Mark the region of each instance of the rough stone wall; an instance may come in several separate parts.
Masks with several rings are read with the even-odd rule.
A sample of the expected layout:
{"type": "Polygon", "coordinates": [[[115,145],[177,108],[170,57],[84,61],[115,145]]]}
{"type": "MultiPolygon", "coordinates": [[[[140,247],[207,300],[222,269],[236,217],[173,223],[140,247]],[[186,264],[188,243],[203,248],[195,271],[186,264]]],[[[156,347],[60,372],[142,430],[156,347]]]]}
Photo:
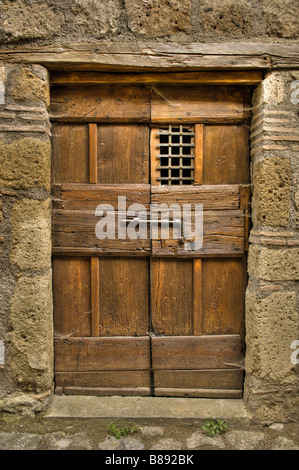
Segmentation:
{"type": "Polygon", "coordinates": [[[3,84],[0,108],[0,250],[0,339],[3,343],[0,370],[0,397],[10,396],[9,403],[20,402],[20,397],[24,392],[27,396],[25,403],[28,403],[28,397],[47,395],[52,388],[53,374],[52,329],[51,247],[51,203],[49,195],[51,180],[51,156],[50,125],[47,110],[49,103],[49,88],[47,71],[39,65],[28,66],[0,64],[1,77],[3,84]]]}
{"type": "Polygon", "coordinates": [[[299,97],[293,84],[299,79],[299,72],[271,72],[256,89],[253,96],[253,114],[251,128],[252,180],[253,187],[252,210],[252,226],[248,261],[249,281],[246,299],[246,324],[247,338],[245,396],[257,419],[265,422],[295,418],[295,411],[298,404],[298,366],[294,360],[297,356],[294,349],[299,347],[299,342],[295,343],[299,337],[298,323],[299,237],[298,199],[299,189],[299,165],[298,152],[299,148],[298,111],[299,97]]]}
{"type": "Polygon", "coordinates": [[[33,42],[39,44],[78,42],[90,42],[104,39],[110,41],[127,42],[137,40],[156,39],[160,41],[189,42],[209,42],[246,39],[261,41],[270,41],[274,38],[285,38],[290,40],[298,37],[298,4],[296,0],[144,0],[2,0],[0,8],[0,44],[12,44],[33,42]]]}

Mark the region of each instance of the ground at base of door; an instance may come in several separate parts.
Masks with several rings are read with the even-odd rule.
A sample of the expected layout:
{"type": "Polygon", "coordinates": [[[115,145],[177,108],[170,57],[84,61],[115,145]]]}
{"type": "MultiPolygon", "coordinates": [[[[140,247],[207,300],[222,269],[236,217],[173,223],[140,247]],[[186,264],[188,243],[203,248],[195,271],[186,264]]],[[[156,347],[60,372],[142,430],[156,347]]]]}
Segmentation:
{"type": "Polygon", "coordinates": [[[226,431],[213,437],[208,436],[202,429],[205,420],[153,419],[140,419],[130,420],[126,419],[90,418],[49,418],[42,414],[33,417],[19,416],[13,414],[3,413],[0,419],[0,450],[92,450],[115,451],[164,450],[175,451],[218,450],[299,450],[298,427],[296,423],[274,423],[269,426],[253,425],[246,419],[226,419],[226,431]],[[112,420],[119,429],[127,426],[135,431],[130,434],[118,439],[110,434],[109,427],[112,420]]]}

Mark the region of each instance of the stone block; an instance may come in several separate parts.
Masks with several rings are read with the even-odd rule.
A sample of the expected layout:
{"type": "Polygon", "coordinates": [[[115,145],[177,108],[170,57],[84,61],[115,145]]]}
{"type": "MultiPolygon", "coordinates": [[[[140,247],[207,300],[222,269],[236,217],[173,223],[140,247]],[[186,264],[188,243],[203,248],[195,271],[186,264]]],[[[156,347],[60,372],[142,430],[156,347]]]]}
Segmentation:
{"type": "Polygon", "coordinates": [[[296,291],[285,291],[273,292],[263,298],[258,297],[253,291],[248,290],[246,294],[246,344],[245,369],[248,376],[252,375],[259,379],[263,379],[262,386],[264,391],[272,387],[279,389],[284,384],[296,385],[296,377],[295,368],[291,361],[291,355],[293,351],[291,348],[292,341],[296,340],[298,335],[298,320],[296,291]]]}
{"type": "Polygon", "coordinates": [[[44,104],[49,107],[50,100],[48,80],[47,72],[45,68],[37,65],[30,66],[12,67],[7,79],[7,90],[6,94],[8,95],[16,101],[20,103],[32,103],[35,105],[39,105],[44,104]]]}
{"type": "Polygon", "coordinates": [[[269,36],[283,38],[294,38],[298,37],[298,22],[299,8],[297,0],[284,0],[283,2],[280,0],[261,0],[261,4],[264,18],[266,25],[266,29],[269,36]]]}
{"type": "Polygon", "coordinates": [[[9,375],[19,389],[39,393],[51,390],[53,377],[53,342],[52,337],[53,331],[52,308],[52,274],[50,269],[47,274],[31,277],[20,277],[17,281],[12,299],[10,303],[11,307],[10,324],[11,330],[9,337],[8,357],[7,359],[9,371],[9,375]]]}
{"type": "Polygon", "coordinates": [[[40,188],[50,189],[51,173],[51,144],[49,139],[43,140],[32,137],[26,137],[13,140],[9,144],[0,139],[0,187],[4,187],[18,189],[27,189],[35,187],[40,188]]]}
{"type": "Polygon", "coordinates": [[[288,247],[280,249],[270,248],[266,247],[250,246],[248,260],[248,271],[250,276],[267,281],[294,281],[299,280],[299,248],[288,247]]]}
{"type": "Polygon", "coordinates": [[[175,0],[171,1],[167,0],[161,0],[158,2],[154,0],[125,0],[125,6],[128,22],[128,26],[131,31],[140,35],[144,35],[160,37],[174,34],[180,32],[189,32],[191,28],[191,0],[175,0]]]}
{"type": "Polygon", "coordinates": [[[291,85],[293,81],[298,79],[297,71],[280,71],[278,72],[272,72],[268,73],[262,82],[258,86],[254,91],[252,99],[253,108],[257,108],[260,106],[265,105],[271,107],[276,107],[280,105],[284,111],[291,106],[292,108],[291,96],[292,90],[291,85]]]}
{"type": "Polygon", "coordinates": [[[68,35],[75,35],[78,37],[85,35],[97,37],[101,35],[118,33],[120,29],[120,16],[122,9],[122,0],[101,0],[100,2],[97,0],[72,0],[64,3],[63,11],[64,9],[65,21],[64,29],[68,35]]]}
{"type": "Polygon", "coordinates": [[[248,37],[264,35],[265,31],[264,25],[262,19],[262,12],[259,6],[254,2],[250,2],[243,0],[236,2],[232,0],[224,0],[220,2],[219,0],[201,0],[199,3],[199,16],[198,21],[205,36],[210,37],[238,38],[243,37],[248,37]]]}
{"type": "Polygon", "coordinates": [[[51,264],[51,203],[50,199],[43,201],[28,199],[22,199],[14,204],[11,215],[11,253],[10,258],[12,263],[16,264],[21,270],[40,270],[50,268],[51,264]]]}
{"type": "Polygon", "coordinates": [[[64,19],[57,5],[49,5],[49,2],[36,0],[26,0],[26,3],[22,0],[10,1],[2,2],[2,17],[1,26],[6,42],[17,42],[21,40],[34,40],[53,37],[59,33],[64,19]]]}
{"type": "Polygon", "coordinates": [[[264,158],[256,162],[253,167],[253,199],[252,203],[253,209],[253,221],[262,225],[275,226],[288,226],[290,209],[290,195],[291,177],[290,158],[272,156],[264,158]]]}

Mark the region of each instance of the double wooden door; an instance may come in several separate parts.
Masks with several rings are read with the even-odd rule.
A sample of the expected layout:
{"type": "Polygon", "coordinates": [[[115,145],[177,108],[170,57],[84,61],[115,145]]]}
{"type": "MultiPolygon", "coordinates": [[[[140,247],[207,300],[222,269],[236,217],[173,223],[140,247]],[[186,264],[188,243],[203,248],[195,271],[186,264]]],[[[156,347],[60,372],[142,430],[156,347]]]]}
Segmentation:
{"type": "Polygon", "coordinates": [[[241,397],[243,382],[242,360],[244,345],[244,299],[246,284],[246,250],[248,226],[249,192],[248,131],[246,110],[248,91],[242,87],[101,84],[92,86],[53,86],[51,104],[53,143],[53,261],[55,348],[55,377],[56,393],[70,394],[184,396],[199,397],[241,397]],[[183,221],[184,207],[189,208],[192,222],[188,232],[183,221]],[[196,233],[195,208],[201,211],[202,232],[196,233]],[[168,233],[162,230],[169,219],[168,233]],[[153,221],[157,232],[152,233],[153,221]]]}

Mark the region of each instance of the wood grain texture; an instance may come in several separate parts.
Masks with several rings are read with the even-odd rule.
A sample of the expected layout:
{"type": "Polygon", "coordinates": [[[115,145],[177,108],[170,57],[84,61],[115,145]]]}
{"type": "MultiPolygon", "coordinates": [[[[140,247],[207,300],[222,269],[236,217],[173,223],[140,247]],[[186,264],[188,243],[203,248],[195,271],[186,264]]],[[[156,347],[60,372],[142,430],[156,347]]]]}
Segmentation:
{"type": "Polygon", "coordinates": [[[199,337],[202,333],[202,318],[203,314],[202,301],[202,264],[204,262],[200,259],[194,259],[193,262],[193,334],[199,337]]]}
{"type": "Polygon", "coordinates": [[[235,84],[242,85],[256,85],[262,81],[263,75],[261,71],[229,71],[197,72],[157,73],[126,73],[126,74],[90,72],[52,72],[50,76],[51,85],[63,85],[67,86],[76,84],[77,85],[114,84],[126,84],[130,83],[135,84],[188,84],[186,85],[194,84],[198,85],[202,84],[209,85],[231,85],[235,84]]]}
{"type": "Polygon", "coordinates": [[[210,126],[206,125],[204,133],[204,158],[203,185],[236,184],[247,184],[250,182],[249,169],[249,130],[247,126],[243,125],[220,125],[210,126]]]}
{"type": "Polygon", "coordinates": [[[99,335],[99,325],[100,311],[99,290],[100,286],[99,265],[99,257],[91,257],[90,261],[91,265],[91,336],[98,337],[99,335]]]}
{"type": "Polygon", "coordinates": [[[243,379],[244,373],[243,369],[210,369],[206,370],[158,370],[154,371],[154,381],[155,387],[171,388],[179,388],[184,389],[188,388],[193,389],[220,389],[241,390],[243,385],[243,379]]]}
{"type": "Polygon", "coordinates": [[[194,129],[195,127],[195,160],[194,179],[194,183],[195,185],[199,185],[203,184],[203,173],[204,157],[203,136],[204,130],[204,126],[201,124],[195,124],[194,129]]]}
{"type": "Polygon", "coordinates": [[[192,334],[192,287],[192,260],[181,260],[151,259],[151,320],[154,333],[158,335],[188,335],[192,334]]]}
{"type": "Polygon", "coordinates": [[[193,86],[183,87],[160,85],[162,86],[154,86],[151,101],[151,123],[175,123],[212,122],[231,121],[236,122],[244,119],[243,98],[243,92],[238,88],[220,87],[195,87],[193,86]]]}
{"type": "Polygon", "coordinates": [[[170,42],[164,44],[155,42],[127,43],[105,43],[101,42],[96,44],[72,43],[61,45],[35,46],[30,45],[25,47],[7,47],[0,52],[0,59],[4,61],[34,64],[38,63],[52,70],[67,70],[71,71],[80,70],[95,71],[95,70],[119,72],[166,71],[185,71],[211,70],[215,71],[232,70],[265,70],[291,68],[299,68],[298,51],[298,44],[292,44],[257,42],[235,42],[205,43],[197,43],[181,44],[170,42]]]}
{"type": "Polygon", "coordinates": [[[54,342],[55,358],[55,370],[62,372],[92,371],[111,370],[146,370],[150,368],[149,337],[113,337],[111,338],[56,338],[54,342]]]}
{"type": "Polygon", "coordinates": [[[150,185],[146,184],[100,184],[96,185],[90,184],[70,184],[53,185],[53,191],[56,197],[54,200],[54,209],[77,210],[94,210],[100,204],[111,204],[117,211],[118,207],[119,197],[125,197],[126,199],[124,207],[127,210],[131,204],[137,203],[143,205],[149,210],[150,196],[150,185]]]}
{"type": "Polygon", "coordinates": [[[215,335],[208,336],[152,337],[152,370],[187,369],[208,369],[239,368],[241,357],[241,344],[239,335],[215,335]]]}
{"type": "Polygon", "coordinates": [[[78,387],[70,386],[63,388],[63,394],[68,395],[72,395],[95,396],[149,396],[151,391],[150,387],[129,388],[123,387],[116,388],[104,387],[78,387]]]}
{"type": "MultiPolygon", "coordinates": [[[[152,239],[152,255],[161,257],[166,256],[178,257],[183,256],[189,257],[234,256],[242,256],[244,253],[244,215],[243,211],[225,211],[203,211],[203,230],[202,245],[196,246],[192,246],[189,242],[183,243],[178,239],[170,238],[165,240],[157,239],[152,239]]],[[[184,240],[190,240],[194,238],[191,231],[189,237],[188,233],[184,235],[184,240]]]]}
{"type": "Polygon", "coordinates": [[[217,399],[223,398],[238,399],[242,398],[242,390],[234,390],[212,389],[194,389],[186,388],[182,389],[178,388],[170,389],[172,388],[164,388],[156,387],[154,390],[154,396],[182,397],[197,398],[219,398],[217,399]]]}
{"type": "Polygon", "coordinates": [[[122,123],[131,122],[149,122],[150,116],[150,112],[149,89],[141,86],[135,86],[115,85],[113,86],[105,85],[93,87],[53,87],[51,95],[51,102],[50,115],[53,120],[60,121],[100,122],[104,123],[113,122],[118,122],[122,123]]]}
{"type": "Polygon", "coordinates": [[[177,203],[186,204],[203,204],[203,210],[226,210],[239,209],[240,199],[240,189],[239,185],[229,185],[222,184],[218,185],[185,186],[181,187],[175,186],[171,187],[165,186],[151,186],[151,202],[154,204],[160,204],[164,203],[168,205],[177,203]]]}
{"type": "Polygon", "coordinates": [[[151,173],[151,186],[156,186],[160,187],[160,183],[158,179],[156,179],[160,176],[160,172],[157,168],[160,164],[160,159],[156,157],[159,151],[158,145],[160,141],[158,133],[159,129],[159,127],[151,127],[150,142],[150,151],[151,173]]]}
{"type": "Polygon", "coordinates": [[[149,183],[149,128],[147,125],[123,124],[119,125],[113,124],[108,125],[100,125],[98,129],[98,182],[104,184],[115,183],[113,184],[134,183],[149,183]]]}
{"type": "Polygon", "coordinates": [[[54,330],[56,336],[64,335],[65,336],[90,336],[91,332],[91,304],[90,281],[90,260],[86,258],[69,257],[65,258],[53,258],[53,264],[54,316],[54,330]]]}
{"type": "Polygon", "coordinates": [[[110,371],[88,372],[57,372],[55,376],[55,385],[61,387],[81,387],[114,388],[131,388],[150,387],[150,371],[148,370],[133,371],[127,370],[121,370],[119,371],[110,371]]]}
{"type": "Polygon", "coordinates": [[[89,183],[88,130],[88,126],[83,124],[54,124],[52,127],[52,183],[89,183]]]}
{"type": "Polygon", "coordinates": [[[97,164],[97,125],[92,123],[88,125],[89,131],[89,183],[97,183],[98,181],[98,176],[97,178],[98,173],[97,164]]]}
{"type": "Polygon", "coordinates": [[[100,304],[100,336],[138,336],[147,335],[149,328],[149,303],[148,294],[149,274],[148,259],[120,258],[113,259],[100,259],[100,286],[99,290],[100,304]]]}
{"type": "Polygon", "coordinates": [[[244,333],[245,290],[247,283],[247,273],[246,258],[240,259],[207,259],[203,261],[202,272],[202,290],[203,294],[202,301],[203,308],[202,327],[202,331],[204,335],[231,334],[240,334],[243,340],[244,333]]]}

